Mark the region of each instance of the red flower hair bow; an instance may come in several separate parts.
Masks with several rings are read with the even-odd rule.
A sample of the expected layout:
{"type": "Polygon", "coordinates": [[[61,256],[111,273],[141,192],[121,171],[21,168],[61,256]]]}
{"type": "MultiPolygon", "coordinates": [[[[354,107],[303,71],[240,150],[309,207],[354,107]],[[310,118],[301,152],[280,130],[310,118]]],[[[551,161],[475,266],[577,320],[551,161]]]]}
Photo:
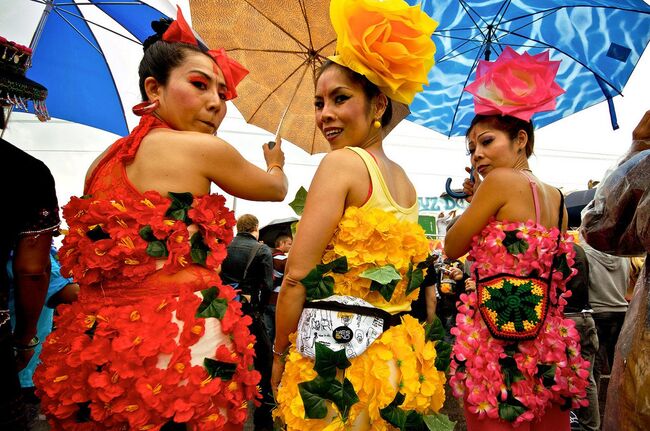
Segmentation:
{"type": "MultiPolygon", "coordinates": [[[[217,64],[223,73],[226,85],[226,99],[231,100],[237,97],[236,86],[249,72],[246,68],[236,61],[228,56],[223,48],[213,50],[207,50],[206,52],[217,64]]],[[[184,43],[203,48],[199,43],[191,28],[183,17],[180,7],[177,8],[177,18],[169,27],[162,36],[162,40],[171,43],[184,43]]]]}

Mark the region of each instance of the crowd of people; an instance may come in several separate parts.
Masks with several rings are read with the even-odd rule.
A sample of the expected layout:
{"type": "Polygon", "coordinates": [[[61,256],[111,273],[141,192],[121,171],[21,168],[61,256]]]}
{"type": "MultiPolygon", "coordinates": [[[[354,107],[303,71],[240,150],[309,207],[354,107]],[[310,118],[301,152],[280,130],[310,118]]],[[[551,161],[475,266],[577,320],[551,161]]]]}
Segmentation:
{"type": "MultiPolygon", "coordinates": [[[[418,220],[417,193],[405,170],[385,153],[382,140],[426,83],[435,50],[431,35],[437,24],[422,11],[399,0],[385,2],[332,0],[332,24],[338,35],[336,53],[321,65],[315,81],[314,122],[332,147],[315,172],[296,233],[281,231],[265,245],[260,240],[258,219],[249,213],[236,218],[211,185],[244,200],[283,201],[288,191],[281,140],[261,146],[268,169],[255,167],[216,133],[247,70],[220,49],[208,49],[182,18],[152,22],[154,34],[146,40],[138,73],[142,102],[132,109],[142,120],[130,133],[107,148],[88,169],[83,196],[72,198],[61,210],[68,226],[60,251],[50,250],[60,222],[54,180],[45,165],[2,139],[2,171],[11,204],[1,251],[0,330],[0,429],[29,430],[24,397],[38,400],[52,430],[242,430],[247,422],[257,430],[385,430],[454,429],[445,414],[454,394],[467,430],[601,430],[598,402],[602,374],[611,374],[603,430],[642,430],[650,424],[648,373],[648,263],[636,274],[629,258],[650,251],[650,167],[650,110],[636,127],[630,152],[599,186],[581,226],[569,226],[562,192],[538,178],[527,163],[535,145],[534,114],[552,109],[563,91],[554,80],[558,65],[545,53],[530,55],[505,48],[498,61],[535,91],[510,91],[492,63],[481,60],[476,80],[465,89],[473,95],[476,114],[466,134],[470,176],[463,185],[469,206],[445,225],[444,253],[433,253],[418,220]],[[631,296],[630,279],[638,280],[631,296]]],[[[5,39],[1,81],[17,84],[0,86],[3,108],[19,98],[43,102],[47,90],[24,77],[30,51],[5,39]]]]}

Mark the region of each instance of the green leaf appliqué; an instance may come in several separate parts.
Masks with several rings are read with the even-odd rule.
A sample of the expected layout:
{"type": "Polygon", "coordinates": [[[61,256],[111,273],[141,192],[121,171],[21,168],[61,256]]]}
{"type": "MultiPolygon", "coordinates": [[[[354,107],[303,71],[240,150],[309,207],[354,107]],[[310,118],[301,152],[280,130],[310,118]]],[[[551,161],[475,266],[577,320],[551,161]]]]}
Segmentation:
{"type": "Polygon", "coordinates": [[[229,363],[216,360],[205,357],[204,360],[204,366],[210,376],[214,378],[218,377],[224,380],[230,380],[234,374],[236,370],[237,364],[233,363],[229,363]]]}
{"type": "Polygon", "coordinates": [[[401,275],[397,271],[394,266],[389,264],[381,267],[376,267],[368,269],[364,271],[360,274],[360,277],[369,279],[376,282],[380,284],[387,284],[393,281],[398,281],[402,279],[401,275]]]}
{"type": "Polygon", "coordinates": [[[168,192],[168,196],[170,197],[171,201],[170,207],[166,210],[165,216],[170,217],[173,219],[182,221],[187,224],[191,224],[191,220],[188,215],[188,212],[193,202],[193,196],[191,193],[187,192],[182,193],[168,192]]]}
{"type": "Polygon", "coordinates": [[[522,254],[526,252],[529,246],[528,242],[524,240],[517,237],[517,234],[521,231],[517,230],[513,230],[511,231],[505,231],[505,237],[502,242],[507,249],[510,254],[514,255],[518,254],[522,254]]]}
{"type": "Polygon", "coordinates": [[[405,293],[408,296],[412,292],[421,286],[421,285],[424,280],[424,273],[423,269],[419,268],[418,267],[414,268],[412,263],[409,263],[409,269],[407,275],[408,284],[405,293]]]}
{"type": "Polygon", "coordinates": [[[456,422],[449,419],[446,415],[438,413],[426,415],[422,418],[429,431],[453,431],[456,424],[456,422]]]}
{"type": "Polygon", "coordinates": [[[331,271],[337,273],[344,273],[348,271],[347,260],[345,257],[341,257],[327,264],[320,264],[310,271],[307,276],[303,279],[301,281],[306,290],[306,294],[307,300],[311,300],[322,299],[333,295],[334,291],[334,278],[325,274],[331,271]]]}
{"type": "Polygon", "coordinates": [[[190,241],[191,247],[190,255],[193,262],[205,266],[205,263],[210,250],[203,240],[203,235],[199,232],[195,232],[191,237],[190,241]]]}
{"type": "Polygon", "coordinates": [[[372,280],[370,288],[371,291],[378,291],[386,301],[390,301],[394,292],[396,285],[402,278],[393,265],[384,265],[386,266],[371,268],[360,273],[360,277],[372,280]]]}
{"type": "Polygon", "coordinates": [[[317,342],[315,346],[315,358],[314,369],[321,377],[328,378],[335,378],[338,369],[347,369],[351,364],[345,353],[345,348],[338,351],[334,351],[330,349],[323,344],[317,342]]]}
{"type": "Polygon", "coordinates": [[[301,216],[303,212],[307,196],[307,192],[305,188],[301,186],[298,191],[297,191],[293,201],[288,204],[294,211],[297,215],[301,216]]]}
{"type": "Polygon", "coordinates": [[[103,230],[103,228],[99,225],[97,225],[85,233],[87,234],[86,235],[92,242],[98,241],[104,239],[109,239],[111,238],[109,234],[103,230]]]}
{"type": "Polygon", "coordinates": [[[323,419],[327,414],[327,399],[325,398],[328,388],[331,383],[330,379],[325,379],[319,376],[316,377],[316,378],[310,381],[304,382],[298,384],[299,392],[302,399],[305,411],[305,418],[310,419],[323,419]]]}
{"type": "Polygon", "coordinates": [[[228,304],[226,299],[217,297],[217,288],[213,286],[207,289],[201,291],[203,298],[202,302],[199,306],[195,317],[204,318],[211,318],[209,317],[217,318],[221,320],[225,314],[228,304]]]}

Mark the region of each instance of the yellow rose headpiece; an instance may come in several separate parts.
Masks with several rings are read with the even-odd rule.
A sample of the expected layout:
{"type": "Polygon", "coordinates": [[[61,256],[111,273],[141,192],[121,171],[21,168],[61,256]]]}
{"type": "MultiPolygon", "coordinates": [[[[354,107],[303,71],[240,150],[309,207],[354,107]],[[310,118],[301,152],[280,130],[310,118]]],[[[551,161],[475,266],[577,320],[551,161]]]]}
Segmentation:
{"type": "Polygon", "coordinates": [[[327,58],[337,63],[363,75],[389,97],[393,100],[407,105],[411,103],[416,93],[422,91],[424,85],[428,84],[427,75],[434,63],[435,45],[431,38],[433,32],[438,24],[417,6],[411,6],[402,0],[332,0],[330,4],[330,18],[337,37],[336,55],[327,58]]]}

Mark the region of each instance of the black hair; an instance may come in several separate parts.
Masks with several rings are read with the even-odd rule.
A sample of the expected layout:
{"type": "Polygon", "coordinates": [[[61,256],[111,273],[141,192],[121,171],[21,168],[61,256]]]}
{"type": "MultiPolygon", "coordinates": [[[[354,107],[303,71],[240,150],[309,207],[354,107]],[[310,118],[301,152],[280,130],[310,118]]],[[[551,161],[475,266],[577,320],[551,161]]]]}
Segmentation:
{"type": "MultiPolygon", "coordinates": [[[[341,65],[328,59],[319,68],[316,75],[316,81],[318,80],[324,71],[334,65],[339,67],[351,81],[360,85],[368,100],[371,100],[381,94],[381,90],[363,75],[354,71],[347,67],[341,65]]],[[[381,125],[385,127],[391,122],[393,113],[392,112],[392,100],[387,96],[387,106],[381,118],[381,125]]]]}
{"type": "Polygon", "coordinates": [[[468,138],[470,133],[475,126],[480,123],[487,123],[499,130],[500,130],[507,134],[510,140],[515,140],[517,137],[520,130],[527,132],[528,140],[525,149],[526,158],[528,158],[532,155],[534,147],[534,126],[532,121],[526,121],[512,116],[504,115],[484,115],[478,114],[473,119],[465,135],[466,139],[468,138]]]}
{"type": "Polygon", "coordinates": [[[167,83],[171,70],[179,66],[190,52],[204,52],[200,47],[183,43],[169,43],[162,40],[162,36],[173,21],[169,19],[161,19],[150,24],[155,33],[147,38],[143,44],[144,55],[139,65],[139,87],[142,99],[144,101],[148,100],[144,84],[145,79],[149,77],[155,78],[157,82],[164,86],[167,83]]]}

